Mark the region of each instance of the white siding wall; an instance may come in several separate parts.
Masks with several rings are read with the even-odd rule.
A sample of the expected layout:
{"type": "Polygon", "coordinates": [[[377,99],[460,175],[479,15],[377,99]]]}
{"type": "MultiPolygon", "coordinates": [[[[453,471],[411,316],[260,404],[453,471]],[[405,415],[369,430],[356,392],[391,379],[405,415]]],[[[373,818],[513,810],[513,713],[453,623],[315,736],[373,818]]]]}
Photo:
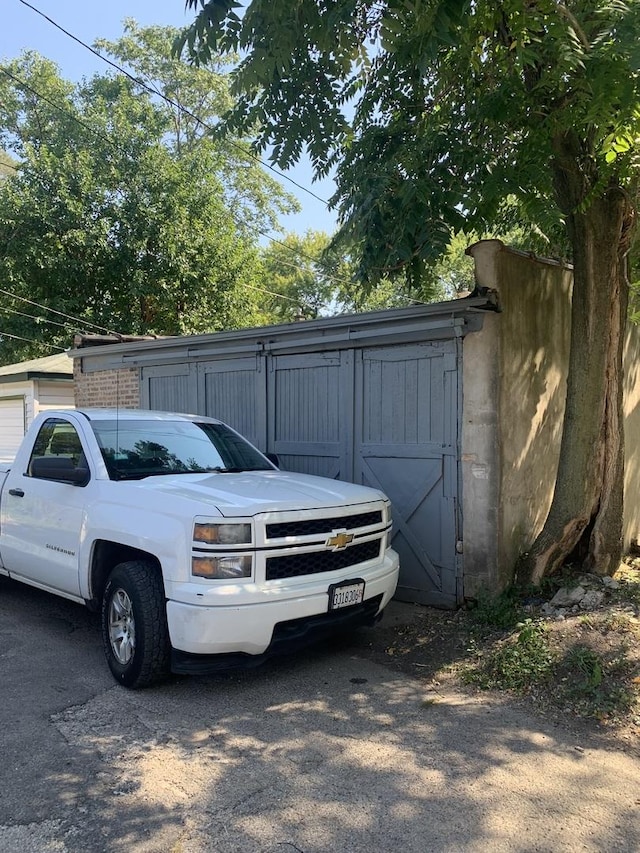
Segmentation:
{"type": "Polygon", "coordinates": [[[59,381],[33,380],[22,382],[0,382],[0,461],[12,460],[26,430],[39,412],[57,408],[74,408],[74,394],[73,383],[70,378],[69,383],[59,381]]]}
{"type": "Polygon", "coordinates": [[[23,397],[16,398],[0,397],[0,461],[4,462],[13,460],[18,447],[22,440],[24,433],[25,410],[23,397]]]}
{"type": "Polygon", "coordinates": [[[73,382],[48,382],[45,380],[37,380],[33,382],[33,405],[34,409],[32,418],[27,422],[30,423],[33,417],[40,412],[52,409],[61,409],[74,408],[74,391],[73,382]]]}

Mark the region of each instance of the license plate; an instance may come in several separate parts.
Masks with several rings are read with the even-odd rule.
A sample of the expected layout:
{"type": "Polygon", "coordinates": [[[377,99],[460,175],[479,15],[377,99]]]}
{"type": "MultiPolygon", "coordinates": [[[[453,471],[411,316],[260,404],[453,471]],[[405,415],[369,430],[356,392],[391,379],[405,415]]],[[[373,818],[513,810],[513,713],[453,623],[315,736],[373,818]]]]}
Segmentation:
{"type": "Polygon", "coordinates": [[[362,603],[364,599],[365,580],[349,580],[338,584],[333,584],[329,586],[329,604],[328,608],[330,611],[356,605],[362,603]]]}

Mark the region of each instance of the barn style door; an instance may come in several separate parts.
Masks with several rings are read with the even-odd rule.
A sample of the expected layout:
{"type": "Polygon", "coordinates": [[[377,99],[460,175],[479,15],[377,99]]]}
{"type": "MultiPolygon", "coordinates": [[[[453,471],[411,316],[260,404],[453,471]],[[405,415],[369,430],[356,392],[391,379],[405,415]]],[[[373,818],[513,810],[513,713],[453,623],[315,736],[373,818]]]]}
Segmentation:
{"type": "Polygon", "coordinates": [[[146,367],[142,370],[141,381],[141,408],[172,412],[197,413],[197,408],[195,378],[195,365],[185,362],[181,364],[146,367]]]}
{"type": "Polygon", "coordinates": [[[357,352],[356,371],[356,414],[354,438],[355,481],[382,489],[391,499],[393,506],[394,532],[393,546],[400,553],[401,573],[397,598],[444,607],[456,607],[462,593],[460,561],[456,553],[456,518],[458,491],[457,441],[458,429],[458,377],[455,341],[449,340],[423,344],[366,349],[357,352]]]}
{"type": "Polygon", "coordinates": [[[344,480],[352,480],[353,388],[353,354],[350,350],[337,352],[271,356],[268,379],[268,396],[269,449],[276,452],[284,469],[344,480]]]}
{"type": "Polygon", "coordinates": [[[263,355],[253,356],[198,363],[198,412],[207,416],[220,419],[238,431],[262,451],[267,451],[265,361],[263,355]]]}

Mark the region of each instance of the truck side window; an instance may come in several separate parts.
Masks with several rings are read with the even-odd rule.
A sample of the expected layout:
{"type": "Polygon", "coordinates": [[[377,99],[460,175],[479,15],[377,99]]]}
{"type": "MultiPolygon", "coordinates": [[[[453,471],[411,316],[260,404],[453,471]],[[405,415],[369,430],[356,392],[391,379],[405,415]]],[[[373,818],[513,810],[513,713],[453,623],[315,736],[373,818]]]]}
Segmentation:
{"type": "Polygon", "coordinates": [[[66,421],[54,418],[50,418],[44,422],[36,438],[29,462],[28,472],[31,477],[31,465],[33,460],[43,458],[70,459],[76,468],[85,459],[80,439],[73,425],[66,421]]]}

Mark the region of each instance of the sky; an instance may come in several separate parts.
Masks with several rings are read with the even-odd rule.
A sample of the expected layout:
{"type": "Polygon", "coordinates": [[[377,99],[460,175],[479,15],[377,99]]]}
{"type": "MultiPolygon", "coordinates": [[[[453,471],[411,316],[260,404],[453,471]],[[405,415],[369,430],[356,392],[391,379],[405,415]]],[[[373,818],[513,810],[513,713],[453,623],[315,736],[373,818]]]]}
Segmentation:
{"type": "MultiPolygon", "coordinates": [[[[169,25],[179,27],[189,24],[193,18],[193,10],[185,10],[185,0],[58,0],[27,0],[30,4],[65,29],[89,45],[97,38],[116,39],[122,32],[122,21],[127,17],[133,18],[141,25],[169,25]]],[[[109,67],[85,48],[74,41],[19,0],[1,0],[0,19],[0,60],[13,59],[25,49],[31,49],[56,62],[63,77],[74,80],[106,71],[109,67]]],[[[302,206],[301,213],[282,218],[283,227],[288,231],[295,231],[301,234],[310,229],[332,233],[335,228],[335,216],[322,203],[285,180],[280,180],[285,189],[296,197],[302,206]]],[[[323,199],[328,199],[335,190],[331,180],[313,183],[309,163],[301,163],[287,173],[291,178],[323,199]]]]}

